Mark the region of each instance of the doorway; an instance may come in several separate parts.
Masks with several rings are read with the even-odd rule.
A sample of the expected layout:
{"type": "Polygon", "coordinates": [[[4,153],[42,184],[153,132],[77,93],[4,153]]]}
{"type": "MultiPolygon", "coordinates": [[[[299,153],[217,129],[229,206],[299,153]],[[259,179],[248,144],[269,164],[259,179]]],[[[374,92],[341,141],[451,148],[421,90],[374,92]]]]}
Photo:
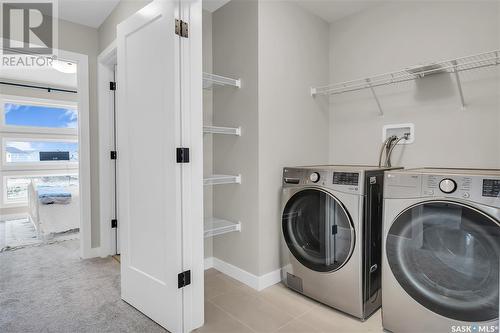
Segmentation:
{"type": "Polygon", "coordinates": [[[58,49],[58,57],[49,68],[24,70],[12,68],[2,70],[0,89],[0,145],[1,149],[0,182],[0,251],[7,251],[24,247],[76,239],[80,239],[80,257],[91,257],[90,222],[90,167],[88,113],[88,89],[87,56],[58,49]]]}

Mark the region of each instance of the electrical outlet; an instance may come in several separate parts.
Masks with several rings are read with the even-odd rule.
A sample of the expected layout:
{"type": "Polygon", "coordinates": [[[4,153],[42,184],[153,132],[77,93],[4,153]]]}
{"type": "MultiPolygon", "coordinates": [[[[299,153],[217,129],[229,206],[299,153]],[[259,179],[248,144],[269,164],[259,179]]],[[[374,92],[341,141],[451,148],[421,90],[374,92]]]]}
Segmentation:
{"type": "Polygon", "coordinates": [[[415,126],[411,122],[406,124],[392,124],[383,126],[382,135],[382,142],[385,142],[388,137],[395,136],[399,138],[405,136],[409,132],[408,140],[402,140],[397,144],[410,144],[414,142],[415,138],[415,126]]]}

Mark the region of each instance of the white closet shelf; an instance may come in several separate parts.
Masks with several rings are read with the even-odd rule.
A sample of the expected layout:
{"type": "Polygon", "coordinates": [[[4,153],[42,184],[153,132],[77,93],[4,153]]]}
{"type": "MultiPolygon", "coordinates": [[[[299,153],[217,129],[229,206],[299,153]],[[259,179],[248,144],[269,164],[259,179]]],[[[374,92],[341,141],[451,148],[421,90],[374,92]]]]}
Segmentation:
{"type": "Polygon", "coordinates": [[[212,185],[231,184],[240,184],[241,182],[241,175],[210,175],[212,176],[205,177],[203,181],[205,186],[206,185],[212,185]]]}
{"type": "Polygon", "coordinates": [[[203,132],[205,133],[218,134],[223,134],[241,136],[241,127],[235,127],[237,128],[229,127],[207,126],[204,126],[203,128],[203,132]]]}
{"type": "Polygon", "coordinates": [[[235,222],[217,218],[211,217],[213,218],[206,218],[204,222],[204,237],[206,238],[215,236],[231,232],[237,232],[241,231],[241,222],[235,222]]]}
{"type": "Polygon", "coordinates": [[[221,86],[231,86],[239,88],[241,88],[241,79],[235,79],[209,73],[203,73],[203,88],[205,89],[209,89],[213,87],[214,85],[221,86]]]}
{"type": "Polygon", "coordinates": [[[500,64],[500,50],[495,50],[470,56],[415,66],[397,71],[349,81],[337,83],[325,86],[311,88],[311,96],[322,95],[332,95],[361,90],[366,89],[370,89],[381,114],[383,113],[380,103],[374,89],[376,87],[410,81],[416,80],[430,75],[442,73],[449,73],[454,75],[456,80],[460,96],[462,107],[465,108],[465,102],[460,79],[459,73],[476,69],[495,66],[500,64]]]}

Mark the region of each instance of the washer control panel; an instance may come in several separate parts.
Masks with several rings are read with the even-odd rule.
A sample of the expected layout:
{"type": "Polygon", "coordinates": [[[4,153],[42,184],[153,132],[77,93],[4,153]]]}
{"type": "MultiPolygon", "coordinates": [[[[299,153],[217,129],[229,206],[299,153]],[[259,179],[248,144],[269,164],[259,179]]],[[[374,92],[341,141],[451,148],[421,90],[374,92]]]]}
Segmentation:
{"type": "Polygon", "coordinates": [[[363,172],[354,172],[324,168],[314,168],[308,167],[300,168],[288,167],[283,169],[283,187],[310,186],[316,186],[351,194],[360,194],[363,190],[363,172]]]}
{"type": "Polygon", "coordinates": [[[433,196],[450,196],[467,199],[471,197],[470,196],[471,186],[473,182],[473,178],[465,176],[455,176],[433,175],[423,175],[423,194],[433,196]]]}
{"type": "Polygon", "coordinates": [[[463,170],[451,169],[448,173],[446,169],[436,169],[436,173],[430,172],[426,169],[410,169],[406,170],[386,171],[385,178],[385,185],[384,198],[452,198],[484,204],[500,208],[500,171],[492,170],[481,170],[467,169],[463,170]]]}
{"type": "Polygon", "coordinates": [[[444,178],[446,179],[441,180],[439,184],[439,189],[444,193],[449,194],[455,192],[457,188],[457,184],[454,180],[449,178],[444,178]]]}
{"type": "Polygon", "coordinates": [[[312,172],[309,176],[309,180],[314,183],[318,183],[321,178],[320,174],[317,172],[312,172]]]}
{"type": "Polygon", "coordinates": [[[474,201],[489,204],[496,205],[500,204],[500,178],[493,176],[490,179],[488,176],[448,175],[423,175],[422,184],[422,194],[429,196],[433,196],[437,197],[442,196],[474,201]]]}
{"type": "Polygon", "coordinates": [[[335,185],[339,185],[358,186],[359,184],[359,173],[341,172],[334,172],[333,175],[333,184],[335,185]]]}

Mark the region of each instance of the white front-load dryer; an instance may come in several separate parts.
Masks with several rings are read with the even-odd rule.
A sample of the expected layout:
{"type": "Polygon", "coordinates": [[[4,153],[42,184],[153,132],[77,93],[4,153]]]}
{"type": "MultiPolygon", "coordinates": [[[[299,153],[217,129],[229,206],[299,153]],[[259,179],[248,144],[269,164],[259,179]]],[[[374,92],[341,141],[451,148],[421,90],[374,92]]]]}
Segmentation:
{"type": "Polygon", "coordinates": [[[498,332],[499,300],[500,220],[500,170],[417,169],[397,171],[388,171],[385,176],[382,275],[382,313],[384,329],[393,332],[472,332],[498,332]]]}
{"type": "Polygon", "coordinates": [[[344,166],[316,166],[304,167],[283,168],[282,219],[281,223],[282,235],[281,261],[282,265],[282,282],[290,288],[325,304],[359,318],[365,319],[381,306],[381,287],[381,232],[382,212],[381,208],[384,169],[376,167],[344,166]]]}

